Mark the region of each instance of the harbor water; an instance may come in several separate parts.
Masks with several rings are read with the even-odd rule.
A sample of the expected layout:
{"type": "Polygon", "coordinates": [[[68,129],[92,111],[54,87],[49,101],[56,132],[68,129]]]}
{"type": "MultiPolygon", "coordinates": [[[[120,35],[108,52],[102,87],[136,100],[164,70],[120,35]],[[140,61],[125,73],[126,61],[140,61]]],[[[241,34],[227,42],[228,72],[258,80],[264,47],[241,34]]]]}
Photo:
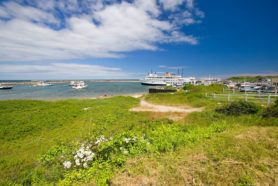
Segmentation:
{"type": "Polygon", "coordinates": [[[67,84],[55,84],[52,86],[46,86],[42,87],[38,86],[35,87],[31,85],[15,85],[12,89],[8,90],[0,90],[0,100],[28,99],[39,100],[58,99],[81,98],[94,98],[106,95],[106,96],[125,95],[129,95],[146,93],[148,91],[148,87],[142,86],[140,82],[86,82],[88,85],[88,87],[83,89],[77,90],[74,89],[67,84]]]}

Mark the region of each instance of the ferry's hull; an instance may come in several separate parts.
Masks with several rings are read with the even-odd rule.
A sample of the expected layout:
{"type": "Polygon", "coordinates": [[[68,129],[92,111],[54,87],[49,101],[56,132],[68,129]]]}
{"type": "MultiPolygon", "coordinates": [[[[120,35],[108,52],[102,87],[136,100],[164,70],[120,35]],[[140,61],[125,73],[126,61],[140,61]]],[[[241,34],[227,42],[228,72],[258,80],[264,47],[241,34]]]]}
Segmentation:
{"type": "Polygon", "coordinates": [[[152,86],[166,86],[166,83],[158,83],[146,82],[142,82],[141,85],[152,86]]]}

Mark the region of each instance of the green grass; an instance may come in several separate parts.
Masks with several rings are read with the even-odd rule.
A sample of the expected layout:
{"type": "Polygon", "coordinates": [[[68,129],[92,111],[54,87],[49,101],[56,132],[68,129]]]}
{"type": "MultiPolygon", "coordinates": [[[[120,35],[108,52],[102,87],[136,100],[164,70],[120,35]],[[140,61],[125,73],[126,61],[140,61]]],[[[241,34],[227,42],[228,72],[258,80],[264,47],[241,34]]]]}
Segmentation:
{"type": "Polygon", "coordinates": [[[128,97],[115,97],[107,99],[89,100],[35,101],[16,100],[12,101],[0,101],[0,185],[83,185],[92,184],[102,185],[111,184],[120,185],[146,182],[150,184],[167,185],[177,185],[192,184],[193,179],[195,184],[216,185],[250,185],[258,183],[273,184],[275,177],[275,168],[277,168],[278,124],[278,118],[261,118],[262,111],[254,115],[228,116],[213,111],[218,105],[212,100],[206,98],[203,93],[207,91],[213,92],[221,91],[222,86],[211,86],[206,91],[205,87],[194,88],[187,94],[180,92],[173,94],[151,94],[144,97],[149,102],[172,105],[186,105],[206,108],[204,112],[191,114],[179,122],[175,122],[162,116],[158,119],[152,119],[148,113],[129,112],[128,110],[139,103],[139,99],[128,97]],[[64,169],[62,163],[66,160],[73,161],[73,155],[82,143],[93,144],[101,134],[107,138],[114,137],[99,146],[95,145],[91,148],[96,154],[88,169],[74,167],[68,170],[64,169]],[[136,138],[137,140],[131,143],[126,143],[125,138],[136,138]]]}

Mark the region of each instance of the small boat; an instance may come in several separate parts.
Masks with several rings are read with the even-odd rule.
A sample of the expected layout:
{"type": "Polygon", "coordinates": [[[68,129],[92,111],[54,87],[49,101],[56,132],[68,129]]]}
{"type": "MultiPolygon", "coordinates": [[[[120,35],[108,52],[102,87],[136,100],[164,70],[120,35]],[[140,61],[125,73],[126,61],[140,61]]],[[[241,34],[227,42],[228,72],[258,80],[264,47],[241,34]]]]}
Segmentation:
{"type": "Polygon", "coordinates": [[[70,82],[69,86],[73,86],[77,83],[74,81],[70,81],[70,82]]]}
{"type": "Polygon", "coordinates": [[[12,89],[14,87],[11,85],[6,85],[0,84],[0,91],[2,89],[3,90],[12,89]]]}
{"type": "Polygon", "coordinates": [[[33,85],[33,86],[37,87],[35,86],[43,86],[41,87],[46,86],[53,86],[53,84],[42,82],[44,81],[39,81],[39,82],[33,85]]]}
{"type": "Polygon", "coordinates": [[[73,90],[74,89],[80,89],[87,88],[88,87],[87,83],[86,85],[84,81],[78,81],[76,82],[72,85],[73,90]]]}

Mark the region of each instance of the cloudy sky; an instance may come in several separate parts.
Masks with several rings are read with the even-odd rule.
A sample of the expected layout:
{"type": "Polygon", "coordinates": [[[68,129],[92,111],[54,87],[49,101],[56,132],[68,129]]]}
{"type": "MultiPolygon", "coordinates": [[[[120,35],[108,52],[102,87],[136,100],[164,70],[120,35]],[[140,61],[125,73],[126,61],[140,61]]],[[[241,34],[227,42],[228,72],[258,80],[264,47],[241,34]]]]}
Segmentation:
{"type": "Polygon", "coordinates": [[[149,71],[176,71],[179,67],[184,69],[185,75],[204,76],[208,75],[221,76],[236,74],[278,73],[278,0],[212,0],[208,1],[200,0],[46,0],[1,0],[0,5],[0,79],[88,79],[111,78],[141,78],[149,71]]]}

